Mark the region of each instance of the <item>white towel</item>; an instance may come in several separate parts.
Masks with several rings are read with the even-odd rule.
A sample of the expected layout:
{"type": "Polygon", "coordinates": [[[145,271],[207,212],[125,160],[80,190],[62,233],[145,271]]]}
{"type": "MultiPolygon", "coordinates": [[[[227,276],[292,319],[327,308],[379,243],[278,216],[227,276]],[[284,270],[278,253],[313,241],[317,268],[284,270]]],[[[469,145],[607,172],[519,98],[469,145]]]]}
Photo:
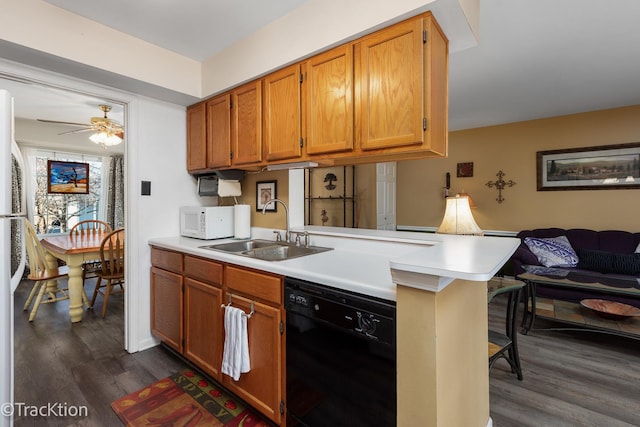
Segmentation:
{"type": "Polygon", "coordinates": [[[230,306],[226,306],[224,322],[225,330],[225,335],[222,366],[222,373],[230,376],[236,381],[238,381],[241,373],[246,373],[250,371],[250,362],[248,345],[247,322],[247,318],[243,310],[230,306]]]}

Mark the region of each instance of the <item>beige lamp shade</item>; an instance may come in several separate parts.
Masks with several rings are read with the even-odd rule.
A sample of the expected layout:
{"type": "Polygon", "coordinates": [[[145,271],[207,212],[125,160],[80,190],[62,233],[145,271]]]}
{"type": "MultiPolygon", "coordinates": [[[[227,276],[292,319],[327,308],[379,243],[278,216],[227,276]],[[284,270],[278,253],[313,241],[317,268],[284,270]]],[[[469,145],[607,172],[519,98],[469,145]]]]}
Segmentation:
{"type": "Polygon", "coordinates": [[[483,231],[479,228],[472,215],[469,203],[469,197],[457,195],[453,197],[446,198],[446,206],[443,220],[436,233],[447,234],[480,235],[483,235],[483,231]]]}

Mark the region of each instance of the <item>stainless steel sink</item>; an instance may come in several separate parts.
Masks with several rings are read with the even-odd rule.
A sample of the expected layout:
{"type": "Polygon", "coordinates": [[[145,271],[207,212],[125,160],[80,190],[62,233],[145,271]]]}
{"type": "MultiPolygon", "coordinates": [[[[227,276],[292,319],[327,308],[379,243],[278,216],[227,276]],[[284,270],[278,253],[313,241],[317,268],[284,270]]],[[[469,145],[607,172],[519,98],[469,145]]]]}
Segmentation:
{"type": "Polygon", "coordinates": [[[281,261],[331,250],[331,248],[312,246],[306,247],[282,242],[254,239],[255,240],[241,241],[201,246],[199,248],[221,251],[263,260],[274,261],[281,261]]]}
{"type": "Polygon", "coordinates": [[[206,249],[218,250],[228,252],[242,252],[275,245],[281,243],[279,242],[264,240],[254,239],[256,240],[235,241],[227,243],[218,244],[202,246],[200,247],[206,249]]]}

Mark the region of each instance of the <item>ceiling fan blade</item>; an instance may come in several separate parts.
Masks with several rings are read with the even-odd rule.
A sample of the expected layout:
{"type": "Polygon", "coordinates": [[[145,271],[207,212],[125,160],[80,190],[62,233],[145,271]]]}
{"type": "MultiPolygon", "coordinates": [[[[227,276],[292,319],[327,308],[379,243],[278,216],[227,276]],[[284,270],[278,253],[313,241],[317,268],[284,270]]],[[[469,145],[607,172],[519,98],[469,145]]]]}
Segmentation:
{"type": "Polygon", "coordinates": [[[51,120],[41,119],[37,119],[37,121],[48,123],[59,124],[71,125],[80,126],[91,126],[90,124],[82,123],[68,122],[51,120]]]}
{"type": "Polygon", "coordinates": [[[87,127],[89,128],[82,129],[78,129],[70,131],[60,133],[57,135],[62,135],[80,133],[85,132],[94,131],[95,129],[91,127],[87,127]]]}

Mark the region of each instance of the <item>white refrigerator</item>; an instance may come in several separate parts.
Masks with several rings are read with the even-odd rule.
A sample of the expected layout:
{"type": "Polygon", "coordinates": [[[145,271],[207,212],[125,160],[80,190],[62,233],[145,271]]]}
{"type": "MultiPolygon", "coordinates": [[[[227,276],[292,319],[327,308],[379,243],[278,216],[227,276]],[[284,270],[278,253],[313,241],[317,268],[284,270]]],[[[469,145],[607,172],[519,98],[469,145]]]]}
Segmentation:
{"type": "MultiPolygon", "coordinates": [[[[14,307],[13,298],[14,292],[19,283],[25,268],[25,257],[24,240],[18,242],[18,249],[20,256],[16,271],[12,274],[11,259],[12,249],[11,226],[12,222],[18,223],[19,236],[24,239],[24,228],[23,219],[26,213],[23,195],[19,203],[20,207],[16,213],[12,207],[12,153],[21,164],[22,160],[17,145],[14,140],[13,102],[10,94],[5,90],[0,89],[0,241],[1,245],[0,262],[0,410],[0,427],[13,426],[12,412],[14,380],[13,370],[14,340],[14,326],[13,319],[14,307]]],[[[19,170],[24,171],[24,165],[19,170]]]]}

